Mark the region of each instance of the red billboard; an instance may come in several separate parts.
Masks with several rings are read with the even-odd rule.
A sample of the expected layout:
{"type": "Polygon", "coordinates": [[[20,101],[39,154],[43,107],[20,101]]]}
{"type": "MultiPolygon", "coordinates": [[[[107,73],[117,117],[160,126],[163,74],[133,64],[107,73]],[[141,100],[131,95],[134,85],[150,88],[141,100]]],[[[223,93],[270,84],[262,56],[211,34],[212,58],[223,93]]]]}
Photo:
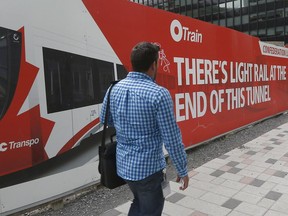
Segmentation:
{"type": "MultiPolygon", "coordinates": [[[[29,0],[23,5],[8,0],[1,3],[0,14],[6,19],[0,19],[0,176],[26,169],[60,155],[84,143],[97,146],[102,128],[99,119],[103,98],[111,81],[120,77],[121,71],[130,70],[130,53],[133,46],[142,40],[156,43],[161,46],[157,82],[169,90],[174,101],[175,117],[181,130],[184,144],[188,148],[209,140],[249,124],[288,110],[288,83],[286,74],[288,69],[288,48],[267,44],[254,37],[229,29],[187,17],[124,0],[79,0],[69,1],[69,8],[66,1],[58,1],[55,9],[55,3],[29,0]]],[[[98,158],[96,152],[92,161],[98,158]]]]}
{"type": "Polygon", "coordinates": [[[130,69],[129,56],[132,46],[141,41],[148,41],[157,43],[161,46],[160,55],[160,66],[157,79],[158,83],[168,88],[174,101],[175,116],[182,133],[184,143],[186,147],[200,143],[259,120],[287,110],[288,106],[288,83],[286,74],[288,69],[288,49],[260,42],[258,38],[254,37],[229,29],[187,17],[148,7],[127,1],[111,0],[108,5],[106,1],[96,0],[83,0],[86,6],[97,24],[125,66],[130,69]]]}

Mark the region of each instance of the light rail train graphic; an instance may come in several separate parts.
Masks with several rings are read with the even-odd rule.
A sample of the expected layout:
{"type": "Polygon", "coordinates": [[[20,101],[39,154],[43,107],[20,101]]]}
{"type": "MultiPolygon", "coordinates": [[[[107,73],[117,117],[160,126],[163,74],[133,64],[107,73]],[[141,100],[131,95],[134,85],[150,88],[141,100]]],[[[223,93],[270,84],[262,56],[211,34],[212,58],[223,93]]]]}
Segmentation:
{"type": "Polygon", "coordinates": [[[158,83],[169,89],[174,102],[176,118],[182,133],[184,143],[187,148],[194,146],[267,117],[286,111],[288,107],[288,85],[287,81],[288,61],[287,48],[281,48],[261,42],[256,38],[245,34],[190,18],[151,8],[124,0],[103,1],[99,0],[65,0],[61,1],[31,0],[2,0],[0,10],[0,176],[11,174],[34,166],[58,157],[74,149],[89,141],[89,145],[97,145],[102,130],[99,118],[102,100],[111,81],[125,78],[127,71],[131,70],[129,56],[131,49],[137,42],[145,40],[157,43],[161,46],[158,83]]]}

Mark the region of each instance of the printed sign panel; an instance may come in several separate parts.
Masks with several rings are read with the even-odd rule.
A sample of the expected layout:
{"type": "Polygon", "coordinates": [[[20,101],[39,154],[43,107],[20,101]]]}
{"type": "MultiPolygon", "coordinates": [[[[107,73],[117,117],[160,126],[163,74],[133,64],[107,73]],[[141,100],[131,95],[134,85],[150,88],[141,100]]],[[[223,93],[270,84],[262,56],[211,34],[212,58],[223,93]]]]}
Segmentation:
{"type": "Polygon", "coordinates": [[[135,44],[141,41],[155,42],[161,46],[160,55],[160,67],[157,82],[169,89],[174,101],[176,119],[181,129],[184,143],[186,147],[200,143],[253,122],[286,110],[288,106],[287,96],[288,92],[287,78],[288,56],[288,49],[260,42],[259,39],[236,31],[179,15],[146,7],[135,3],[115,0],[109,1],[111,7],[102,1],[84,0],[84,2],[95,21],[125,66],[130,67],[129,58],[130,51],[135,44]]]}
{"type": "MultiPolygon", "coordinates": [[[[142,41],[156,42],[161,48],[159,55],[159,68],[156,82],[168,89],[174,102],[175,118],[181,130],[184,144],[188,148],[264,118],[286,111],[288,107],[288,85],[287,81],[288,49],[259,41],[257,38],[232,30],[173,13],[148,7],[125,0],[63,0],[35,1],[3,0],[0,10],[0,176],[35,166],[42,162],[58,156],[84,143],[96,146],[100,141],[102,126],[99,120],[102,100],[111,81],[123,76],[124,67],[130,72],[130,53],[133,46],[142,41]]],[[[76,167],[95,160],[96,156],[85,161],[83,155],[76,167]]]]}

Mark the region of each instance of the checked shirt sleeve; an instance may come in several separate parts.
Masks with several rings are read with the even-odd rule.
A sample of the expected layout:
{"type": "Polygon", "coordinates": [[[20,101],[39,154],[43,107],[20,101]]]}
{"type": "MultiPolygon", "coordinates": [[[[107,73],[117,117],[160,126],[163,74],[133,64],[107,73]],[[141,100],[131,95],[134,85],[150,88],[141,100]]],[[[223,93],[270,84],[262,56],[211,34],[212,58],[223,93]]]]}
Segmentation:
{"type": "Polygon", "coordinates": [[[172,99],[167,89],[163,88],[162,87],[160,95],[160,101],[158,105],[157,114],[157,119],[158,123],[162,136],[165,147],[168,152],[171,159],[180,177],[183,177],[187,175],[187,160],[186,153],[184,147],[180,130],[175,120],[174,114],[173,103],[172,99]]]}

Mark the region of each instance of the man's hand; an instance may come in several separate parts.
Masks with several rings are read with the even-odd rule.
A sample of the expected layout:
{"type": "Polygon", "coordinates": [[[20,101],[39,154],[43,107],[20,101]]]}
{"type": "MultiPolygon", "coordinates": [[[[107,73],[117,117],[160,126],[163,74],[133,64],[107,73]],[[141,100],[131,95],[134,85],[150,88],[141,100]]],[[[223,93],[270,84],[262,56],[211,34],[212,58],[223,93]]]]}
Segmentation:
{"type": "Polygon", "coordinates": [[[180,182],[180,180],[182,184],[179,188],[180,190],[184,190],[188,187],[189,183],[189,179],[188,174],[187,176],[181,177],[177,176],[176,182],[180,182]]]}

